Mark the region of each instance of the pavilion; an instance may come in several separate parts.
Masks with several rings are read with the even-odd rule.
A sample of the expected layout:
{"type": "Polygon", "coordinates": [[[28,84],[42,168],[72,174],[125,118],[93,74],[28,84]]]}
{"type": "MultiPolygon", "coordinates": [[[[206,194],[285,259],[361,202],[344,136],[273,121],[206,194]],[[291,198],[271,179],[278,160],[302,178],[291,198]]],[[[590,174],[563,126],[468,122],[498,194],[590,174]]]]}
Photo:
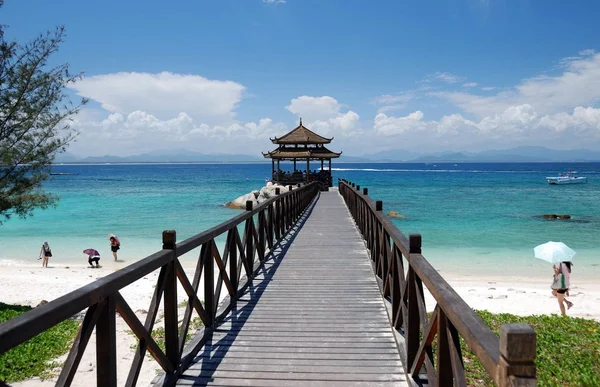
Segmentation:
{"type": "Polygon", "coordinates": [[[327,187],[332,187],[331,166],[331,160],[340,156],[343,152],[337,153],[328,149],[323,145],[331,143],[333,138],[326,138],[319,135],[304,127],[300,118],[299,126],[283,136],[278,138],[271,138],[272,143],[279,145],[276,149],[267,153],[263,153],[263,157],[272,159],[272,181],[285,185],[299,183],[305,183],[313,181],[320,181],[327,187]],[[280,163],[282,160],[293,161],[293,171],[287,172],[281,170],[280,163]],[[316,160],[320,161],[320,171],[310,171],[310,160],[316,160]],[[306,162],[304,170],[298,170],[297,161],[306,162]],[[324,169],[324,161],[328,160],[328,169],[324,169]]]}

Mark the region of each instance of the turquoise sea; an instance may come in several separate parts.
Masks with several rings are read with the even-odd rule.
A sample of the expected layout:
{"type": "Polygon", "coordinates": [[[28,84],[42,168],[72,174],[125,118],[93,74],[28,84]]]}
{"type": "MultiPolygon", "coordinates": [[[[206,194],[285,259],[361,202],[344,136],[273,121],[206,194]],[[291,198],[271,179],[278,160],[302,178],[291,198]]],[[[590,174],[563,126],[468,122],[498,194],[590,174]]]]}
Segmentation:
{"type": "MultiPolygon", "coordinates": [[[[600,274],[600,250],[597,237],[600,232],[600,163],[456,163],[445,164],[389,163],[333,163],[334,181],[344,177],[368,189],[371,198],[384,201],[384,212],[392,210],[401,213],[405,218],[393,220],[405,234],[422,233],[424,255],[437,267],[447,270],[468,267],[485,272],[515,270],[515,266],[536,271],[543,263],[532,258],[534,246],[552,240],[565,242],[578,252],[577,263],[585,267],[587,273],[600,274]],[[571,169],[590,179],[587,184],[549,186],[544,178],[571,169]],[[573,220],[543,220],[534,216],[549,213],[570,214],[573,220]]],[[[237,215],[238,211],[222,207],[224,203],[252,190],[261,188],[269,174],[270,164],[252,164],[193,164],[55,165],[52,172],[73,174],[56,176],[46,184],[47,190],[61,197],[56,208],[35,211],[34,216],[26,219],[13,218],[0,226],[0,264],[14,264],[22,261],[37,265],[40,246],[47,239],[54,253],[51,263],[86,262],[82,249],[94,248],[100,251],[104,262],[112,261],[107,235],[115,232],[121,239],[122,247],[118,254],[127,264],[140,259],[160,249],[162,230],[176,229],[179,241],[237,215]]]]}

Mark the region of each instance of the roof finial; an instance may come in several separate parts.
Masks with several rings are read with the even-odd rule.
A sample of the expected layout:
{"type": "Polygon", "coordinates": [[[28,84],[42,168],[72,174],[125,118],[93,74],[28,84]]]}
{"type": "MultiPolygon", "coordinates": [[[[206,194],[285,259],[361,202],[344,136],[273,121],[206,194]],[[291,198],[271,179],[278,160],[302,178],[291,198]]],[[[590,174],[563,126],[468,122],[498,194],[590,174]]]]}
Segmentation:
{"type": "Polygon", "coordinates": [[[302,126],[302,119],[300,116],[300,121],[299,126],[302,126]]]}

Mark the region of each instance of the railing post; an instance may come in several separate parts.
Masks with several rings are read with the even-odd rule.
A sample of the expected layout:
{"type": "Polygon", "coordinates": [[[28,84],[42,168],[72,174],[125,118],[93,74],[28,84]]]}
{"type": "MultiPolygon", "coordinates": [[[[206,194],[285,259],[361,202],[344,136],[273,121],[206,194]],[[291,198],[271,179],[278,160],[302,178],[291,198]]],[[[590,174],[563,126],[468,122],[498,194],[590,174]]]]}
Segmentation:
{"type": "Polygon", "coordinates": [[[537,386],[535,361],[536,353],[536,332],[527,324],[505,324],[500,327],[500,350],[501,354],[498,366],[498,385],[502,387],[509,386],[537,386]]]}
{"type": "Polygon", "coordinates": [[[176,230],[165,230],[162,235],[163,249],[172,250],[172,259],[167,265],[164,289],[164,314],[165,336],[165,343],[166,355],[175,367],[179,362],[179,351],[177,299],[177,286],[176,267],[175,262],[177,258],[176,253],[176,230]]]}
{"type": "MultiPolygon", "coordinates": [[[[250,275],[253,276],[254,270],[254,252],[253,245],[254,237],[252,232],[251,223],[254,219],[250,218],[246,222],[246,256],[247,260],[250,270],[250,275]]],[[[253,211],[253,201],[246,201],[246,211],[253,211]]]]}
{"type": "MultiPolygon", "coordinates": [[[[420,320],[417,293],[419,289],[417,282],[417,276],[409,260],[409,266],[407,275],[408,287],[408,317],[406,333],[407,349],[407,358],[408,368],[411,369],[415,360],[418,351],[420,338],[419,333],[420,320]]],[[[409,234],[409,254],[421,254],[421,234],[409,234]]],[[[416,370],[417,374],[420,370],[416,370]]]]}
{"type": "Polygon", "coordinates": [[[96,326],[96,364],[97,386],[117,387],[117,367],[116,336],[115,305],[113,297],[108,297],[106,304],[102,308],[96,326]]]}
{"type": "Polygon", "coordinates": [[[382,201],[378,200],[377,202],[376,200],[376,211],[382,211],[383,207],[383,205],[382,201]]]}
{"type": "Polygon", "coordinates": [[[204,295],[205,309],[207,313],[208,319],[204,325],[209,328],[213,327],[215,316],[215,308],[216,300],[215,302],[214,271],[214,260],[212,252],[212,242],[208,242],[203,245],[204,257],[201,257],[204,261],[203,275],[204,279],[204,295]]]}
{"type": "Polygon", "coordinates": [[[363,188],[363,195],[366,195],[364,196],[368,195],[368,188],[363,188]]]}
{"type": "Polygon", "coordinates": [[[356,190],[360,192],[360,185],[357,185],[356,188],[356,190]]]}

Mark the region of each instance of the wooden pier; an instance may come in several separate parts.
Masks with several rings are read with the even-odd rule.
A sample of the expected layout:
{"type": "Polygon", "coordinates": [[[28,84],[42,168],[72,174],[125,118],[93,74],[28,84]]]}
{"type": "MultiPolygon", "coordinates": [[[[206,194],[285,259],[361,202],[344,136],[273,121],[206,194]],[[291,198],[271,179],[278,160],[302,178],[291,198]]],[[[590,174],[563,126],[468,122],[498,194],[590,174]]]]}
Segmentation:
{"type": "Polygon", "coordinates": [[[367,189],[341,179],[337,189],[322,193],[318,182],[292,187],[256,207],[247,201],[246,210],[232,219],[178,243],[175,231],[163,232],[163,249],[118,271],[19,316],[0,324],[0,355],[81,311],[86,314],[55,385],[70,387],[92,333],[96,335],[96,372],[97,387],[136,386],[142,363],[150,354],[162,370],[153,382],[153,386],[405,386],[467,386],[462,352],[468,348],[477,358],[497,386],[536,386],[536,336],[532,328],[523,324],[505,324],[497,337],[421,254],[421,235],[405,237],[382,210],[382,202],[371,200],[367,189]],[[159,273],[145,321],[140,321],[119,291],[154,271],[159,273]],[[122,318],[139,340],[132,364],[117,364],[115,319],[122,318]],[[179,260],[182,255],[195,251],[198,255],[194,277],[188,278],[179,260]],[[162,347],[152,335],[161,308],[164,333],[162,347]],[[185,313],[178,310],[178,286],[183,288],[186,301],[185,313]],[[194,315],[202,321],[202,326],[187,339],[194,315]],[[432,295],[436,305],[425,305],[425,290],[432,295]],[[225,246],[220,251],[214,239],[225,236],[225,246]]]}
{"type": "Polygon", "coordinates": [[[305,218],[287,236],[281,249],[269,260],[237,303],[237,308],[215,330],[212,337],[190,367],[179,379],[176,385],[258,386],[406,386],[405,374],[383,300],[376,281],[364,243],[340,195],[336,190],[322,193],[305,218]]]}

